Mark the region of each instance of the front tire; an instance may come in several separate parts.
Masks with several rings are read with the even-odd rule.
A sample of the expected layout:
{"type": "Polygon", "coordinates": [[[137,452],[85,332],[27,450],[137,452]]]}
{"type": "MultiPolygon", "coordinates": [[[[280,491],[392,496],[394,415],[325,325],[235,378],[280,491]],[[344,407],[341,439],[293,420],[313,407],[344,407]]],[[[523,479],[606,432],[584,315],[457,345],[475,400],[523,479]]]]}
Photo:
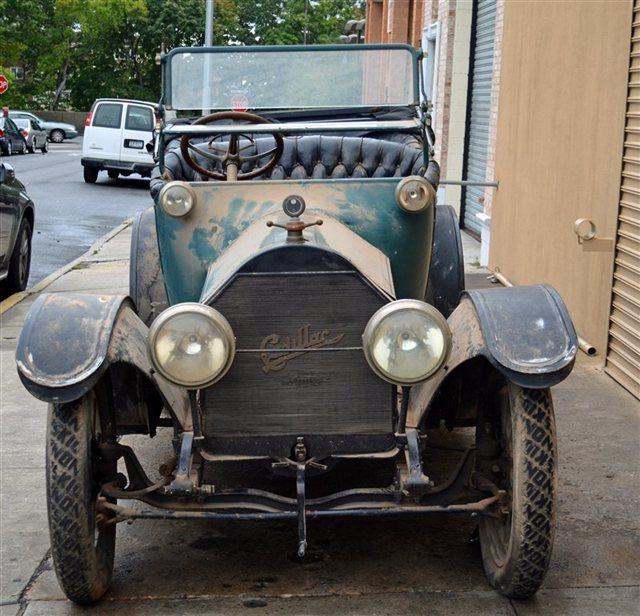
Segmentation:
{"type": "Polygon", "coordinates": [[[44,154],[48,153],[49,149],[48,148],[48,141],[45,139],[44,143],[40,149],[42,153],[43,154],[44,154]]]}
{"type": "Polygon", "coordinates": [[[27,145],[27,149],[28,153],[34,153],[35,150],[37,146],[36,143],[36,139],[34,138],[31,146],[27,145]]]}
{"type": "Polygon", "coordinates": [[[85,166],[83,169],[83,175],[85,183],[94,184],[97,180],[99,172],[97,168],[93,167],[89,167],[85,166]]]}
{"type": "Polygon", "coordinates": [[[53,129],[50,133],[49,137],[51,141],[55,143],[62,143],[65,137],[65,133],[62,130],[58,129],[53,129]]]}
{"type": "Polygon", "coordinates": [[[555,424],[553,406],[549,389],[527,389],[508,383],[499,388],[491,400],[490,408],[485,409],[478,427],[479,435],[479,452],[483,451],[483,442],[499,443],[499,457],[484,467],[490,466],[496,471],[495,482],[500,488],[506,490],[509,503],[507,514],[499,518],[482,517],[479,527],[480,543],[485,573],[492,586],[509,598],[524,599],[531,597],[538,590],[544,579],[550,562],[555,531],[556,514],[557,458],[555,424]]]}
{"type": "Polygon", "coordinates": [[[96,601],[104,594],[110,585],[113,569],[116,531],[115,524],[98,526],[96,508],[99,488],[97,444],[107,438],[101,433],[96,391],[91,391],[80,399],[70,403],[50,405],[49,409],[46,460],[48,513],[52,558],[59,584],[67,597],[76,603],[88,604],[96,601]]]}
{"type": "Polygon", "coordinates": [[[22,218],[9,264],[9,269],[7,278],[0,285],[2,291],[10,293],[15,293],[23,291],[27,285],[30,270],[32,229],[29,220],[22,218]]]}

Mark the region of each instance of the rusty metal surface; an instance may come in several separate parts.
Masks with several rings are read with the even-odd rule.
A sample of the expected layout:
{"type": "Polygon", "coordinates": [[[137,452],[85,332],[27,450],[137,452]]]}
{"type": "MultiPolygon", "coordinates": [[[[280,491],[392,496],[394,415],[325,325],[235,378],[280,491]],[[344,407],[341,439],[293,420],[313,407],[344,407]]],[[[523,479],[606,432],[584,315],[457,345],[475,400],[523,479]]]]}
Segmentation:
{"type": "Polygon", "coordinates": [[[556,372],[573,364],[578,348],[578,339],[566,306],[557,292],[550,285],[533,285],[504,288],[473,290],[467,293],[474,305],[483,330],[489,356],[506,369],[525,374],[543,374],[556,372]]]}
{"type": "Polygon", "coordinates": [[[107,359],[111,363],[122,362],[134,366],[156,385],[167,408],[178,421],[184,431],[193,429],[188,396],[186,391],[166,381],[163,377],[153,370],[147,352],[147,343],[148,329],[129,305],[124,305],[113,326],[109,343],[107,359]]]}
{"type": "Polygon", "coordinates": [[[464,362],[483,353],[485,346],[484,339],[478,318],[472,303],[469,298],[463,298],[459,305],[450,316],[448,321],[452,334],[452,346],[448,362],[432,378],[412,388],[409,400],[409,406],[407,420],[407,427],[416,428],[418,427],[432,399],[448,375],[464,362]]]}
{"type": "MultiPolygon", "coordinates": [[[[183,426],[188,427],[191,420],[186,392],[170,384],[153,372],[147,354],[147,328],[137,316],[128,297],[121,295],[103,295],[72,293],[41,295],[29,311],[17,346],[16,361],[19,375],[26,388],[35,396],[45,401],[58,402],[74,400],[90,389],[111,364],[121,362],[133,366],[155,384],[163,400],[183,426]]],[[[135,387],[133,377],[129,387],[135,387]]]]}
{"type": "MultiPolygon", "coordinates": [[[[332,217],[389,257],[397,297],[423,298],[429,264],[433,223],[433,207],[421,214],[407,214],[398,207],[395,200],[395,189],[400,178],[369,178],[330,180],[223,182],[192,182],[198,200],[190,214],[183,218],[172,218],[157,208],[158,237],[168,295],[171,303],[199,300],[209,268],[219,257],[253,222],[267,214],[276,215],[283,200],[291,194],[299,195],[307,202],[307,216],[319,218],[332,217]]],[[[351,247],[344,255],[351,258],[355,251],[351,247]]]]}
{"type": "MultiPolygon", "coordinates": [[[[331,217],[324,216],[322,226],[309,228],[304,231],[304,238],[311,244],[340,254],[379,290],[391,300],[395,298],[395,292],[389,259],[380,251],[331,217]]],[[[220,257],[209,269],[202,291],[200,302],[208,303],[235,274],[241,266],[263,252],[280,245],[286,241],[287,232],[266,224],[270,220],[283,221],[287,218],[280,212],[275,211],[259,218],[246,229],[242,234],[220,257]]]]}
{"type": "Polygon", "coordinates": [[[407,425],[416,428],[424,416],[432,399],[444,381],[458,366],[475,357],[483,356],[508,379],[527,387],[548,387],[556,384],[567,377],[573,365],[578,347],[577,337],[566,308],[559,295],[548,285],[466,291],[459,305],[448,320],[452,333],[452,350],[447,364],[426,382],[412,388],[407,425]]]}
{"type": "Polygon", "coordinates": [[[59,294],[42,294],[34,303],[26,317],[16,352],[16,361],[20,377],[31,393],[44,400],[69,400],[77,397],[75,387],[98,377],[104,369],[112,326],[121,307],[128,299],[122,295],[97,295],[74,293],[59,294]]]}
{"type": "Polygon", "coordinates": [[[130,286],[130,297],[134,301],[138,315],[146,325],[150,325],[154,318],[168,306],[168,301],[161,267],[156,228],[154,207],[151,207],[137,215],[133,225],[130,258],[130,270],[129,274],[130,286]]]}

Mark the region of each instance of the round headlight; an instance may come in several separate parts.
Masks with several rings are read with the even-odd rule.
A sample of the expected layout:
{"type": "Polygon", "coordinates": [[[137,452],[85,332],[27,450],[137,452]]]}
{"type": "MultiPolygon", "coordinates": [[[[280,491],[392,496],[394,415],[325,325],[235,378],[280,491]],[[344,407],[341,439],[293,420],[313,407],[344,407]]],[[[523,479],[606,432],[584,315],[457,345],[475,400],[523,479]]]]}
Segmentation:
{"type": "Polygon", "coordinates": [[[397,186],[395,192],[397,203],[402,210],[408,213],[416,214],[424,211],[435,204],[436,194],[434,187],[423,177],[419,176],[409,176],[400,181],[397,186]]]}
{"type": "Polygon", "coordinates": [[[192,209],[196,200],[196,196],[194,190],[188,183],[176,181],[167,184],[162,188],[159,194],[159,203],[163,210],[169,215],[175,217],[182,217],[187,215],[192,209]]]}
{"type": "Polygon", "coordinates": [[[183,303],[172,306],[161,313],[152,324],[149,333],[149,349],[151,360],[156,370],[168,380],[178,385],[193,389],[207,386],[222,378],[231,366],[235,351],[235,338],[230,325],[223,315],[211,307],[196,303],[183,303]]]}
{"type": "Polygon", "coordinates": [[[392,302],[382,307],[370,318],[363,335],[363,346],[366,358],[370,366],[381,378],[398,385],[411,385],[425,380],[435,373],[447,359],[450,348],[451,333],[446,320],[435,308],[421,301],[408,299],[392,302]]]}

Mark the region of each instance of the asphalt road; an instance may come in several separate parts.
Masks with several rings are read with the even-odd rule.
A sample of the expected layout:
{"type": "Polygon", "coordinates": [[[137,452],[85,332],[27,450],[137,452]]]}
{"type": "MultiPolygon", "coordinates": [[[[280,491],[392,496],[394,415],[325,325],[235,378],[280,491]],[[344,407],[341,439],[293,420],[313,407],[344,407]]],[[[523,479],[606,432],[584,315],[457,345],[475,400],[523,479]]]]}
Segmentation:
{"type": "Polygon", "coordinates": [[[100,237],[123,221],[151,204],[151,198],[148,191],[149,182],[136,175],[111,181],[105,172],[101,173],[96,184],[92,185],[84,183],[81,162],[82,137],[59,144],[50,144],[50,152],[45,155],[37,153],[20,156],[16,155],[3,159],[14,167],[17,177],[25,186],[30,197],[36,205],[36,217],[29,287],[49,274],[82,254],[100,237]]]}

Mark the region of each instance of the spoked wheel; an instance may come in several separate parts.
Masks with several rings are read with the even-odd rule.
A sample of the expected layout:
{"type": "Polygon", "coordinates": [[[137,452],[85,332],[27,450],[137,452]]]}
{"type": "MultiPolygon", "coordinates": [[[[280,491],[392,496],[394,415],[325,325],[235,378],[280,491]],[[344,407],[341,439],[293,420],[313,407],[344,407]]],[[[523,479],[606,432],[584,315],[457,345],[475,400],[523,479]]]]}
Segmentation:
{"type": "Polygon", "coordinates": [[[527,389],[508,383],[498,389],[481,415],[477,436],[479,453],[490,452],[494,447],[495,459],[483,461],[480,471],[485,476],[491,474],[495,484],[508,494],[500,517],[483,517],[480,522],[479,531],[484,570],[490,583],[499,591],[510,598],[521,599],[531,597],[540,587],[549,565],[555,531],[556,509],[556,476],[557,460],[555,423],[551,395],[548,389],[527,389]]]}
{"type": "Polygon", "coordinates": [[[96,391],[92,391],[72,403],[54,404],[49,407],[46,462],[48,515],[53,563],[61,587],[68,598],[76,603],[87,604],[97,600],[108,590],[113,570],[116,527],[104,513],[98,513],[99,487],[103,482],[115,477],[117,463],[100,460],[97,445],[113,438],[107,433],[114,424],[98,411],[101,403],[96,391]]]}

